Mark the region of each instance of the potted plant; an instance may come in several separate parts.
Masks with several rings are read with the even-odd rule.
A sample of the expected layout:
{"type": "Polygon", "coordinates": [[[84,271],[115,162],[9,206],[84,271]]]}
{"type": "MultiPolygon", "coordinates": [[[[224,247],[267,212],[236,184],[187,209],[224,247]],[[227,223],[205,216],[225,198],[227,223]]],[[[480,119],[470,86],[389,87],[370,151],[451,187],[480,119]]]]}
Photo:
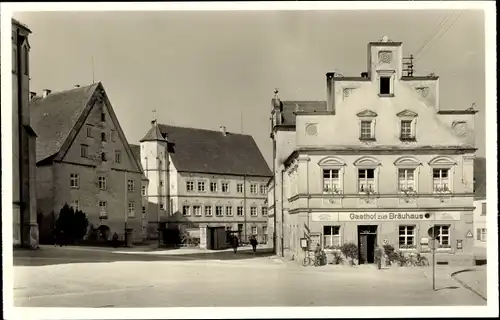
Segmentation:
{"type": "Polygon", "coordinates": [[[333,254],[332,264],[338,265],[343,263],[343,258],[341,252],[335,251],[333,251],[332,256],[333,254]]]}
{"type": "Polygon", "coordinates": [[[350,267],[355,265],[354,260],[357,258],[358,254],[358,249],[357,245],[351,242],[352,243],[345,243],[341,246],[340,250],[344,256],[348,259],[350,267]]]}
{"type": "Polygon", "coordinates": [[[386,245],[383,245],[384,254],[386,258],[385,261],[386,266],[390,266],[396,259],[396,254],[395,249],[392,245],[388,244],[384,244],[386,245]]]}

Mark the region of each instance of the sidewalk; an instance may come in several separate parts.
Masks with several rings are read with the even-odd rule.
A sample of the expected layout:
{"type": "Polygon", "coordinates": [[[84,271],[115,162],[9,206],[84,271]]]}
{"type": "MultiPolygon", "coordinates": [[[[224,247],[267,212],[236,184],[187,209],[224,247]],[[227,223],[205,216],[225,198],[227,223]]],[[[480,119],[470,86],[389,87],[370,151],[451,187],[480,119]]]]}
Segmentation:
{"type": "Polygon", "coordinates": [[[465,271],[460,271],[453,274],[452,277],[458,281],[462,285],[484,299],[485,301],[487,298],[487,274],[485,266],[479,266],[473,269],[475,270],[465,271]]]}

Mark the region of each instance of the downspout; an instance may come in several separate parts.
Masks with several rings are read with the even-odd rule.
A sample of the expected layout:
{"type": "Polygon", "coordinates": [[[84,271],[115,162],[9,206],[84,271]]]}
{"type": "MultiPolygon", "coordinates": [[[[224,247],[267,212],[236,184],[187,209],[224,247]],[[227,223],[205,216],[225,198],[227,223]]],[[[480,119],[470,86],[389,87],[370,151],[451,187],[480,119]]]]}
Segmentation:
{"type": "Polygon", "coordinates": [[[247,217],[246,212],[247,214],[246,205],[246,197],[247,199],[246,190],[246,175],[244,175],[243,178],[244,186],[243,190],[244,192],[243,207],[244,213],[243,211],[244,217],[244,235],[245,243],[247,240],[247,217]]]}
{"type": "Polygon", "coordinates": [[[283,169],[281,169],[281,254],[283,258],[284,256],[284,197],[283,193],[284,191],[284,184],[283,186],[284,178],[283,179],[285,170],[283,169]]]}
{"type": "Polygon", "coordinates": [[[276,188],[277,184],[276,173],[276,142],[273,134],[273,253],[277,255],[277,238],[276,234],[277,230],[277,213],[276,206],[277,202],[276,197],[276,188]]]}

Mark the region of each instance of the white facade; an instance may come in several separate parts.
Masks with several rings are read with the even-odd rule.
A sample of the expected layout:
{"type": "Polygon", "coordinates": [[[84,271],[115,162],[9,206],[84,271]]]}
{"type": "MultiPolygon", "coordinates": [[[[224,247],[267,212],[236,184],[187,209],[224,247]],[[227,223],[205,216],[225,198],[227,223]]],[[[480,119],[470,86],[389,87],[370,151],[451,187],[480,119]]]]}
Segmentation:
{"type": "Polygon", "coordinates": [[[487,203],[486,199],[481,200],[475,200],[474,203],[473,226],[474,247],[474,251],[476,258],[486,258],[487,236],[487,213],[486,209],[487,203]]]}

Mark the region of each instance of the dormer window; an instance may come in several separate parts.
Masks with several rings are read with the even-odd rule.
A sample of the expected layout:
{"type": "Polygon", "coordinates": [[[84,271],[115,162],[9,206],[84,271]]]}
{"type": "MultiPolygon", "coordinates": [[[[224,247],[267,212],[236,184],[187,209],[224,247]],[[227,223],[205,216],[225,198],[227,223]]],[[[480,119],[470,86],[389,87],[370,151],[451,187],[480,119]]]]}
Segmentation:
{"type": "Polygon", "coordinates": [[[374,112],[369,110],[365,110],[363,111],[358,113],[357,115],[359,118],[359,139],[362,141],[374,141],[375,139],[375,119],[378,115],[374,112]]]}
{"type": "Polygon", "coordinates": [[[390,97],[394,96],[394,82],[395,74],[394,70],[379,70],[378,72],[377,70],[378,76],[378,93],[379,97],[390,97]]]}

